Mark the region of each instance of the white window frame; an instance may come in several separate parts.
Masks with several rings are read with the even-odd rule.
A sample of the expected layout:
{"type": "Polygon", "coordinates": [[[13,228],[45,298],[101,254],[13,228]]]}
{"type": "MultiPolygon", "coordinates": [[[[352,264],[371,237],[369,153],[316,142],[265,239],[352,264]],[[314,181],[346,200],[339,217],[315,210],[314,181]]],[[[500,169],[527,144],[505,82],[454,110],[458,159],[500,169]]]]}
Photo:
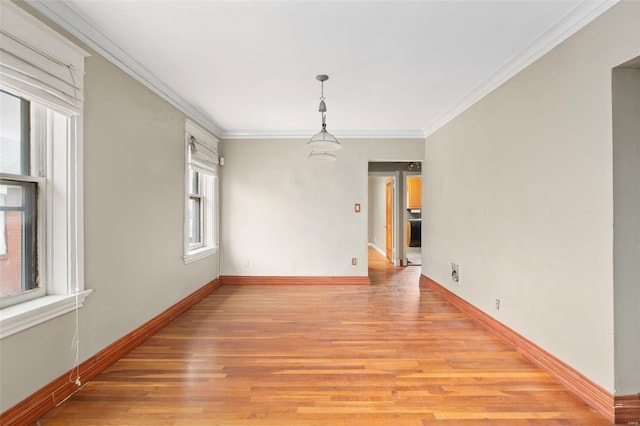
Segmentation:
{"type": "MultiPolygon", "coordinates": [[[[2,256],[6,256],[8,253],[7,240],[5,231],[6,227],[6,216],[4,211],[0,211],[0,260],[2,260],[2,256]]],[[[0,198],[4,195],[0,193],[0,198]]]]}
{"type": "Polygon", "coordinates": [[[183,259],[186,264],[217,254],[219,246],[219,221],[218,170],[217,157],[209,161],[202,161],[192,155],[191,146],[195,138],[198,144],[205,145],[211,152],[216,153],[218,141],[215,137],[192,121],[187,119],[185,123],[185,170],[184,179],[185,183],[184,220],[184,252],[183,259]],[[189,204],[192,197],[190,171],[198,172],[200,190],[198,195],[201,199],[201,241],[193,244],[189,241],[189,204]]]}
{"type": "MultiPolygon", "coordinates": [[[[209,179],[207,179],[205,174],[197,169],[189,167],[189,180],[188,185],[189,189],[188,194],[188,202],[192,201],[194,198],[199,200],[199,218],[198,229],[199,241],[195,242],[189,241],[189,251],[193,251],[201,248],[205,246],[205,242],[206,228],[205,223],[207,216],[205,210],[205,205],[207,198],[207,190],[210,185],[207,185],[209,179]],[[196,175],[198,191],[193,191],[192,172],[196,175]]],[[[191,228],[191,217],[186,217],[189,221],[189,228],[191,228]]]]}
{"type": "MultiPolygon", "coordinates": [[[[28,135],[20,134],[21,156],[25,153],[22,145],[26,142],[29,146],[27,163],[27,170],[22,170],[25,159],[20,158],[21,170],[17,174],[7,173],[0,173],[0,179],[4,181],[17,184],[33,184],[36,188],[36,215],[34,219],[36,242],[40,241],[44,224],[44,211],[46,198],[42,195],[46,190],[46,180],[43,176],[41,164],[40,146],[36,146],[31,136],[37,133],[39,137],[43,133],[34,128],[35,121],[33,110],[33,103],[5,90],[8,95],[16,98],[20,103],[20,128],[24,129],[25,125],[29,123],[30,131],[28,135]],[[27,117],[24,116],[23,104],[26,100],[29,105],[27,117]],[[21,121],[27,119],[27,123],[21,121]],[[25,136],[29,137],[28,141],[25,136]]],[[[40,260],[46,251],[38,246],[36,257],[29,263],[33,262],[36,273],[32,278],[36,279],[36,286],[19,293],[0,297],[0,309],[46,295],[46,287],[39,274],[44,271],[45,265],[40,260]],[[39,260],[37,264],[33,260],[39,260]]],[[[6,230],[4,220],[1,221],[0,230],[4,235],[6,230]]],[[[23,267],[22,263],[24,254],[20,252],[21,262],[21,270],[23,267]]],[[[5,250],[0,255],[9,253],[5,250]]],[[[26,279],[22,275],[21,280],[26,279]]],[[[5,239],[3,234],[0,238],[5,239]]]]}
{"type": "MultiPolygon", "coordinates": [[[[35,237],[37,244],[37,251],[36,255],[37,265],[35,265],[37,282],[36,287],[14,294],[0,297],[0,309],[6,308],[15,305],[46,295],[48,281],[46,275],[47,265],[44,260],[47,253],[51,251],[47,246],[46,230],[48,226],[46,213],[48,196],[48,186],[46,170],[50,168],[41,154],[49,150],[47,136],[46,122],[39,112],[45,109],[30,102],[29,110],[30,140],[26,143],[30,145],[29,169],[22,174],[0,173],[0,179],[18,184],[23,183],[32,183],[37,187],[36,212],[35,220],[36,224],[35,237]]],[[[22,100],[24,99],[9,91],[5,92],[22,100]]],[[[22,128],[24,123],[19,123],[22,128]]]]}
{"type": "MultiPolygon", "coordinates": [[[[3,30],[41,52],[67,64],[72,64],[78,86],[76,100],[58,101],[56,97],[40,96],[44,91],[32,90],[27,86],[13,85],[11,80],[0,80],[0,86],[3,90],[31,101],[32,113],[32,137],[39,140],[38,152],[43,154],[39,162],[40,168],[31,179],[39,184],[38,207],[38,269],[41,297],[22,301],[29,296],[20,294],[10,300],[11,305],[0,309],[0,339],[4,338],[81,307],[91,291],[84,288],[83,191],[83,127],[81,93],[84,59],[88,54],[11,2],[1,2],[3,18],[3,30]],[[53,115],[52,110],[65,117],[53,115]],[[66,143],[59,143],[63,137],[66,143]]],[[[40,63],[38,53],[34,53],[34,64],[40,63]]],[[[12,179],[11,174],[0,174],[3,178],[12,179]]]]}

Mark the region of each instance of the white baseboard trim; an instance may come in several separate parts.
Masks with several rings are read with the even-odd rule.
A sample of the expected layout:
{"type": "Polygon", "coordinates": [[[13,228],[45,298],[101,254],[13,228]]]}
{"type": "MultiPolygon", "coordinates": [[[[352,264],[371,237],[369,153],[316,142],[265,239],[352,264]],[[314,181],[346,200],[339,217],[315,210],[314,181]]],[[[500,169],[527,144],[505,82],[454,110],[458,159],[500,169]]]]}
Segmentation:
{"type": "Polygon", "coordinates": [[[386,257],[386,255],[385,250],[381,249],[372,243],[368,243],[368,246],[372,247],[374,249],[386,257]]]}

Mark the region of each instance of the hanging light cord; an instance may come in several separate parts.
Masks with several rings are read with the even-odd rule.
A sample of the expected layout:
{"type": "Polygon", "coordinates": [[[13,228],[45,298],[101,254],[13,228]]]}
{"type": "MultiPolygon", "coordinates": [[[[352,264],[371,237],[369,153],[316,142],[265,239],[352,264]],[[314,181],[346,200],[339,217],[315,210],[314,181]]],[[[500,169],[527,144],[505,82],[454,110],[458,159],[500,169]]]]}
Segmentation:
{"type": "MultiPolygon", "coordinates": [[[[75,262],[74,272],[75,286],[75,330],[71,345],[71,349],[75,349],[74,365],[69,374],[69,382],[74,384],[79,387],[82,385],[80,373],[79,353],[80,351],[79,324],[79,294],[80,290],[78,286],[79,284],[79,267],[78,262],[75,262]]],[[[74,94],[74,106],[76,106],[78,97],[76,84],[73,72],[73,67],[70,65],[66,65],[70,75],[73,84],[74,94]]],[[[78,250],[79,241],[77,232],[75,232],[75,249],[78,250]]],[[[76,191],[78,182],[77,171],[75,171],[75,179],[76,191]]],[[[74,133],[77,133],[76,121],[74,119],[73,123],[74,129],[74,133]]]]}
{"type": "Polygon", "coordinates": [[[322,128],[326,130],[326,103],[325,105],[324,103],[325,99],[324,94],[324,81],[321,81],[321,95],[320,99],[321,101],[321,105],[324,105],[325,107],[321,109],[322,117],[322,128]]]}

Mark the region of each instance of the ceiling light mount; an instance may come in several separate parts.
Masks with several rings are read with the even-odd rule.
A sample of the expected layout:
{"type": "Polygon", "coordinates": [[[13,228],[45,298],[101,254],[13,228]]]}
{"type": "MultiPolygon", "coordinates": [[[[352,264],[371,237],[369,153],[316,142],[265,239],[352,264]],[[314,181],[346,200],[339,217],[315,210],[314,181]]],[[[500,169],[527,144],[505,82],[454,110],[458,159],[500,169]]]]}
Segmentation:
{"type": "Polygon", "coordinates": [[[309,159],[328,160],[335,160],[336,156],[328,151],[334,151],[340,149],[341,145],[333,135],[326,131],[326,113],[327,109],[324,94],[324,82],[328,80],[329,76],[322,74],[316,76],[316,80],[321,81],[321,91],[320,102],[318,110],[322,115],[322,129],[308,141],[307,145],[312,151],[309,155],[309,159]]]}

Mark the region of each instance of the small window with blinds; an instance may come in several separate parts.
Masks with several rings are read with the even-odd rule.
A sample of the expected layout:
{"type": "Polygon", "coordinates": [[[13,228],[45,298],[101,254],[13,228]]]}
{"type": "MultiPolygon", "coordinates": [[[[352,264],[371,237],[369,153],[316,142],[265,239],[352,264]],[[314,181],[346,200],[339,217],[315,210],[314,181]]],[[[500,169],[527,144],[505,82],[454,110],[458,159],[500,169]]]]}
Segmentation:
{"type": "Polygon", "coordinates": [[[185,126],[185,242],[184,261],[188,263],[216,253],[218,245],[218,227],[217,174],[218,166],[217,139],[212,135],[191,121],[187,120],[185,126]]]}

